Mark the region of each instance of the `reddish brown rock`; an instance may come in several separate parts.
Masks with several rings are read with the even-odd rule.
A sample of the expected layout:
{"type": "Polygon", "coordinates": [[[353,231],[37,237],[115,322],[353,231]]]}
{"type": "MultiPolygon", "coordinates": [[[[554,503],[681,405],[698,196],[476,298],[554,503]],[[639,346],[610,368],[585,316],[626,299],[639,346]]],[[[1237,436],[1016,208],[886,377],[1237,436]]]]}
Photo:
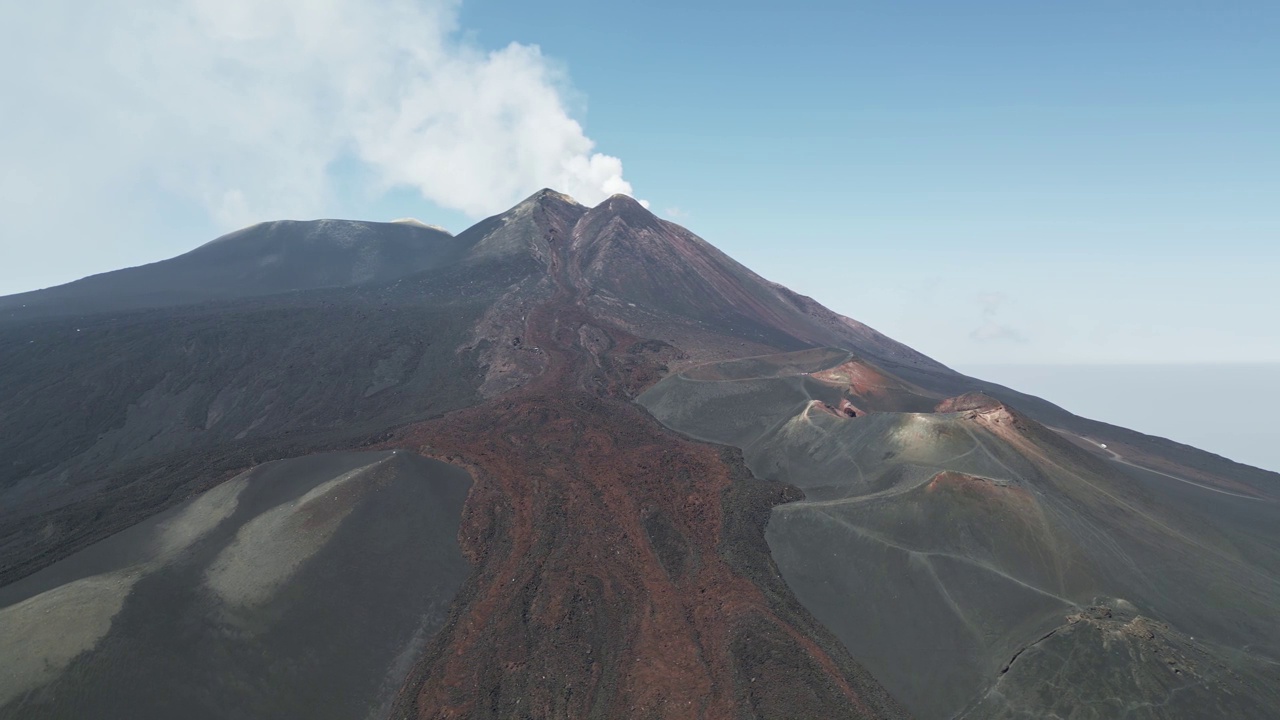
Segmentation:
{"type": "Polygon", "coordinates": [[[550,264],[556,291],[528,313],[521,344],[539,347],[546,354],[547,368],[523,386],[468,409],[405,429],[390,444],[411,444],[425,454],[469,467],[475,480],[462,520],[460,543],[477,570],[453,608],[451,619],[404,688],[398,712],[401,717],[440,718],[541,717],[738,718],[789,712],[808,717],[855,718],[906,717],[900,708],[796,602],[777,575],[762,535],[770,506],[800,496],[793,488],[752,480],[735,452],[685,439],[666,430],[627,398],[655,372],[645,353],[630,353],[640,341],[623,329],[584,310],[578,276],[553,243],[550,264]]]}

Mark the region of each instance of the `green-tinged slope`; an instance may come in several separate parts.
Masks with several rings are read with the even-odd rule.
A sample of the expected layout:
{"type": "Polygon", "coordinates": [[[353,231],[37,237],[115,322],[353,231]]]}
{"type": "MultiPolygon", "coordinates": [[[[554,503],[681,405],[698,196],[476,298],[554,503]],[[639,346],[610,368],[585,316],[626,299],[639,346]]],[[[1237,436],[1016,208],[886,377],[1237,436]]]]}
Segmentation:
{"type": "Polygon", "coordinates": [[[757,476],[796,485],[807,497],[775,508],[766,534],[774,559],[795,594],[891,692],[921,718],[951,718],[974,702],[973,718],[1047,711],[1034,697],[1052,687],[1070,686],[1074,703],[1104,708],[1115,695],[1134,707],[1165,702],[1168,689],[1210,682],[1184,668],[1163,686],[1150,680],[1152,665],[1140,647],[1127,655],[1087,633],[1063,633],[1025,664],[1022,652],[1100,598],[1120,598],[1134,617],[1144,615],[1202,643],[1199,653],[1242,677],[1224,706],[1213,691],[1190,692],[1152,717],[1212,718],[1219,707],[1249,708],[1255,718],[1276,702],[1275,690],[1257,678],[1277,678],[1280,632],[1269,618],[1280,617],[1280,512],[1271,500],[1200,490],[1199,517],[1114,463],[988,397],[973,395],[946,401],[844,352],[807,352],[704,366],[667,378],[638,398],[663,423],[691,436],[741,447],[748,465],[757,476]],[[1134,679],[1126,693],[1107,679],[1118,667],[1134,679]],[[1259,512],[1276,520],[1268,536],[1256,535],[1259,512]],[[924,403],[931,412],[903,412],[924,403]],[[1249,525],[1232,526],[1236,518],[1250,518],[1249,525]]]}

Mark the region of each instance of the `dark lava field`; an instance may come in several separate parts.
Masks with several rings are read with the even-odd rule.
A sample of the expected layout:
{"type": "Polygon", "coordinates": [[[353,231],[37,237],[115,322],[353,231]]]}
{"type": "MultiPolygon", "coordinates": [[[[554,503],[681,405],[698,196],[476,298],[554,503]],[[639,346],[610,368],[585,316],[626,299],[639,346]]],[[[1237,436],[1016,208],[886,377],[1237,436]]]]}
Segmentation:
{"type": "Polygon", "coordinates": [[[1280,476],[1165,440],[1082,418],[1028,395],[964,375],[753,273],[696,236],[618,195],[591,209],[548,189],[456,236],[419,223],[271,222],[233,233],[174,259],[0,300],[0,718],[919,718],[1206,718],[1280,718],[1280,476]]]}

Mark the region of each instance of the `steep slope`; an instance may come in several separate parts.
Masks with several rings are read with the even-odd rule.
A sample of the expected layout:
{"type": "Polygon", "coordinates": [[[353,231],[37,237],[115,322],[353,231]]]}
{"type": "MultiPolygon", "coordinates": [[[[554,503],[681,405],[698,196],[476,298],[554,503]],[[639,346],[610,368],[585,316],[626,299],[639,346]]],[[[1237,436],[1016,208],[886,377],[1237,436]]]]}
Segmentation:
{"type": "Polygon", "coordinates": [[[403,452],[329,454],[268,463],[0,591],[0,657],[5,657],[5,672],[0,675],[0,716],[31,718],[104,717],[159,718],[295,717],[334,718],[364,717],[368,709],[390,701],[420,645],[443,624],[449,602],[470,571],[457,545],[458,517],[468,484],[464,471],[403,452]]]}
{"type": "Polygon", "coordinates": [[[202,658],[161,699],[196,715],[222,695],[249,714],[377,716],[386,700],[394,717],[906,717],[1040,715],[1066,703],[1137,717],[1247,717],[1277,704],[1267,685],[1277,665],[1278,478],[1206,454],[1075,417],[1049,404],[962,375],[752,273],[699,238],[619,195],[592,209],[547,189],[451,238],[414,225],[328,224],[260,229],[203,247],[215,260],[136,268],[127,288],[114,280],[45,291],[46,303],[6,298],[0,346],[0,584],[0,618],[79,606],[80,590],[119,570],[141,577],[103,587],[123,604],[87,630],[19,691],[23,708],[84,715],[85,688],[114,688],[112,713],[129,714],[132,690],[165,673],[154,665],[120,668],[121,646],[136,656],[178,657],[155,628],[223,628],[225,594],[250,591],[215,559],[253,525],[255,563],[289,568],[298,529],[340,528],[247,622],[238,641],[194,634],[194,646],[222,656],[290,657],[300,646],[270,628],[350,610],[342,638],[366,633],[384,649],[347,666],[325,653],[357,653],[359,643],[313,649],[318,664],[285,668],[265,686],[201,686],[202,658]],[[194,504],[238,486],[219,483],[261,464],[259,487],[280,467],[314,489],[334,480],[328,452],[420,453],[468,469],[474,481],[463,505],[423,492],[410,468],[361,492],[291,496],[314,522],[254,520],[298,515],[265,505],[221,524],[181,554],[150,556],[155,516],[214,488],[194,504]],[[396,588],[422,582],[457,549],[471,569],[418,594],[448,613],[412,632],[393,610],[356,616],[364,594],[420,610],[396,588]],[[412,550],[383,549],[394,571],[369,573],[345,550],[382,535],[371,513],[408,532],[422,509],[432,512],[412,550]],[[152,584],[181,598],[158,614],[152,584]],[[83,559],[118,555],[145,554],[110,567],[83,559]]]}
{"type": "MultiPolygon", "coordinates": [[[[775,717],[786,714],[835,718],[906,717],[894,701],[794,601],[774,573],[761,540],[763,512],[784,497],[785,487],[769,488],[744,475],[735,456],[666,434],[627,400],[638,378],[652,374],[653,346],[587,311],[576,301],[586,288],[572,275],[572,250],[549,233],[533,248],[548,265],[553,292],[525,315],[524,339],[547,358],[546,370],[518,389],[441,419],[407,428],[390,441],[469,467],[477,480],[463,517],[463,547],[478,569],[454,607],[454,615],[406,689],[398,717],[775,717]]],[[[538,201],[552,207],[522,209],[529,218],[556,218],[562,199],[547,194],[538,201]]]]}
{"type": "Polygon", "coordinates": [[[323,450],[355,447],[375,441],[393,427],[471,404],[479,398],[486,371],[482,319],[511,289],[542,275],[532,260],[513,258],[431,270],[387,284],[324,289],[195,305],[0,324],[0,455],[7,459],[0,467],[0,583],[20,577],[258,463],[323,450]]]}
{"type": "MultiPolygon", "coordinates": [[[[762,535],[767,509],[786,493],[754,482],[732,457],[666,434],[628,401],[632,394],[664,372],[664,363],[686,352],[660,339],[641,339],[582,308],[589,287],[571,278],[568,239],[587,210],[555,193],[543,192],[459,236],[460,254],[454,264],[394,281],[124,314],[13,324],[8,349],[27,369],[12,382],[29,399],[6,407],[6,419],[38,442],[61,424],[77,444],[33,454],[15,474],[10,492],[25,521],[9,524],[13,574],[24,574],[107,532],[155,512],[244,462],[368,444],[381,433],[386,448],[409,446],[466,463],[479,479],[462,516],[462,548],[475,567],[440,635],[401,698],[403,707],[428,716],[464,711],[476,717],[522,715],[527,707],[582,717],[628,715],[634,705],[657,717],[773,717],[791,708],[813,716],[863,718],[904,716],[897,705],[793,599],[772,569],[762,535]],[[56,413],[75,391],[100,395],[99,410],[64,421],[56,413]],[[102,372],[86,363],[85,337],[103,354],[120,355],[133,371],[102,372]],[[324,338],[319,347],[294,353],[267,340],[274,334],[287,339],[324,338]],[[439,397],[429,385],[415,386],[410,368],[455,388],[439,397]],[[470,403],[471,409],[422,424],[422,416],[470,403]],[[667,452],[660,468],[642,468],[635,460],[667,452]],[[52,359],[68,368],[51,379],[40,375],[52,359]],[[115,469],[119,484],[101,486],[102,469],[115,469]],[[245,353],[211,365],[206,354],[245,353]],[[315,396],[328,377],[336,390],[315,396]],[[261,322],[277,316],[284,328],[261,322]],[[227,325],[246,329],[226,337],[227,325]]],[[[736,341],[700,329],[692,336],[724,350],[736,341]]],[[[199,608],[178,606],[174,622],[198,622],[199,608]]],[[[148,643],[131,624],[120,642],[148,643]]],[[[269,653],[288,650],[266,639],[269,653]]]]}
{"type": "Polygon", "coordinates": [[[848,318],[833,313],[812,300],[767,281],[679,225],[659,219],[630,197],[618,194],[584,214],[574,229],[571,244],[572,272],[584,289],[584,302],[598,314],[615,317],[654,337],[668,336],[679,318],[723,334],[738,336],[772,347],[790,349],[818,345],[852,346],[869,356],[881,357],[930,368],[943,369],[938,363],[848,318]]]}
{"type": "Polygon", "coordinates": [[[0,307],[16,308],[0,326],[0,441],[0,499],[0,583],[20,577],[259,462],[371,442],[395,426],[455,409],[523,383],[544,369],[545,357],[520,341],[528,305],[549,295],[544,238],[565,233],[585,208],[544,192],[455,238],[423,226],[335,221],[268,223],[226,236],[172,260],[91,278],[59,288],[0,299],[0,307]]]}

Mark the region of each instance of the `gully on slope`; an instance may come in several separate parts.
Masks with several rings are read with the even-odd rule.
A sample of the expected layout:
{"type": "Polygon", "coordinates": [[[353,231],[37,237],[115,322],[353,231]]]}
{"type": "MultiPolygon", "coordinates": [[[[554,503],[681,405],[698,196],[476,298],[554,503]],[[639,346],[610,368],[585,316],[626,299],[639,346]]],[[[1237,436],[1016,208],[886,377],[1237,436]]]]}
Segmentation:
{"type": "Polygon", "coordinates": [[[406,683],[395,714],[399,717],[559,717],[724,718],[797,716],[843,718],[900,718],[907,714],[794,599],[773,566],[762,534],[771,506],[800,497],[793,487],[752,479],[736,451],[686,439],[664,429],[628,398],[655,370],[645,365],[643,340],[586,313],[562,244],[553,246],[549,272],[556,291],[527,315],[526,338],[549,355],[546,371],[523,386],[474,407],[404,429],[391,443],[466,466],[476,480],[464,510],[459,540],[476,569],[452,608],[451,618],[406,683]]]}

